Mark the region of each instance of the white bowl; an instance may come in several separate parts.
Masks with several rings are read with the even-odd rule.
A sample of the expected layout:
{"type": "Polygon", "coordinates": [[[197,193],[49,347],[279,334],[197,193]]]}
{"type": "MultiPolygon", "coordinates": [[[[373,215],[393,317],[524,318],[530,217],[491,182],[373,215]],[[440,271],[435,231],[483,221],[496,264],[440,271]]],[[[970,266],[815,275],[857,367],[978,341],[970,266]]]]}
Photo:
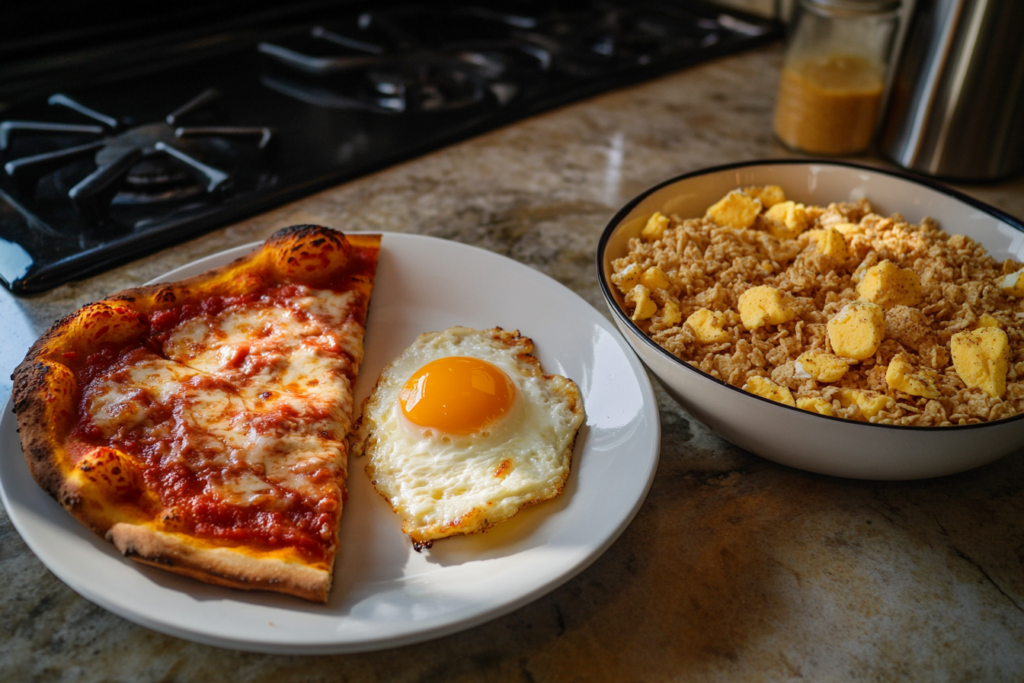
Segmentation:
{"type": "Polygon", "coordinates": [[[779,161],[751,162],[718,167],[680,176],[644,192],[619,211],[601,236],[597,256],[600,285],[615,322],[639,357],[667,390],[689,412],[735,445],[775,462],[816,473],[860,479],[899,480],[949,475],[988,463],[1024,447],[1024,415],[984,424],[943,427],[909,427],[872,424],[822,416],[774,402],[738,389],[681,361],[643,334],[624,311],[621,294],[610,284],[611,262],[627,253],[627,239],[638,235],[645,222],[654,211],[686,217],[702,216],[707,207],[731,190],[743,186],[774,184],[782,186],[788,199],[819,205],[868,197],[877,213],[888,215],[899,212],[913,224],[930,215],[948,234],[964,234],[981,243],[997,259],[1013,258],[1024,262],[1024,223],[982,203],[936,183],[904,174],[833,161],[779,161]]]}

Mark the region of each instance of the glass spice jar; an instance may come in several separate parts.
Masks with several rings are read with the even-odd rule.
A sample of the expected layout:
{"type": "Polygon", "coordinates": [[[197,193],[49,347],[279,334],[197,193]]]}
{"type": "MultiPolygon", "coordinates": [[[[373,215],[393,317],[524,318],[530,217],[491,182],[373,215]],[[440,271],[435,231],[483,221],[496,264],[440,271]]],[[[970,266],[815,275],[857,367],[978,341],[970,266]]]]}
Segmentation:
{"type": "Polygon", "coordinates": [[[821,155],[847,155],[865,151],[870,145],[877,126],[895,34],[898,27],[900,4],[898,0],[801,0],[794,21],[780,81],[774,120],[774,132],[782,142],[793,149],[821,155]]]}

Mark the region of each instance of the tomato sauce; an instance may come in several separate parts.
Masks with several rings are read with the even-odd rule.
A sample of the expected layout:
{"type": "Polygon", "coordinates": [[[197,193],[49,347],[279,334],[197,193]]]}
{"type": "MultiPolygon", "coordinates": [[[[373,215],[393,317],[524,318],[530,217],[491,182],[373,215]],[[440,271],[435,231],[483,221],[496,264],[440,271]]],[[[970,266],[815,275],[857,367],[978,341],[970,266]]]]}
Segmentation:
{"type": "Polygon", "coordinates": [[[336,532],[333,515],[323,513],[297,495],[277,486],[272,510],[257,506],[244,506],[232,505],[206,492],[209,478],[219,478],[219,472],[196,473],[181,465],[174,465],[169,467],[147,467],[144,474],[147,485],[158,494],[164,506],[173,508],[179,515],[172,529],[196,537],[224,540],[249,546],[261,545],[271,549],[291,547],[310,560],[323,560],[325,556],[325,544],[319,532],[326,528],[331,537],[336,532]]]}

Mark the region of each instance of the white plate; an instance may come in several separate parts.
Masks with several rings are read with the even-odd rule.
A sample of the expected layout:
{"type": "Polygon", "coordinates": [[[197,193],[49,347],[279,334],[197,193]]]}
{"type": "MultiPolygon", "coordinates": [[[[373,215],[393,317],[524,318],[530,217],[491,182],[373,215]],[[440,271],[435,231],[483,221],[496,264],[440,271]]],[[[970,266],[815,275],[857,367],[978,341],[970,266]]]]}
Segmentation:
{"type": "MultiPolygon", "coordinates": [[[[13,523],[32,550],[54,574],[85,598],[134,622],[171,635],[230,648],[277,653],[343,653],[392,647],[450,634],[507,613],[552,590],[585,568],[610,546],[640,508],[656,471],[660,442],[660,423],[652,389],[644,369],[611,324],[576,294],[533,269],[486,251],[437,238],[385,233],[366,335],[366,355],[356,388],[357,406],[369,392],[381,368],[421,333],[457,325],[517,329],[534,339],[544,371],[574,378],[583,393],[587,419],[578,436],[570,479],[563,496],[525,511],[484,534],[443,540],[421,554],[415,553],[387,504],[371,489],[360,458],[350,460],[349,497],[340,528],[341,548],[329,604],[317,605],[286,596],[222,589],[134,563],[75,521],[33,482],[22,455],[9,402],[0,426],[0,496],[13,523]]],[[[161,282],[193,275],[243,255],[256,245],[247,245],[203,259],[163,276],[161,282]]]]}

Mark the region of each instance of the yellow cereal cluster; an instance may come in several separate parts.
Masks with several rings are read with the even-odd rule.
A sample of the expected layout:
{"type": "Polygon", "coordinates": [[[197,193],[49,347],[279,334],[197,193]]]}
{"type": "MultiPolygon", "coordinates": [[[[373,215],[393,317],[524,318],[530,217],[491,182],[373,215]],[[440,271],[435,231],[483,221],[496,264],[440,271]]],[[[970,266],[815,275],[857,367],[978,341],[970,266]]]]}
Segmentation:
{"type": "Polygon", "coordinates": [[[794,239],[807,228],[809,221],[805,205],[789,201],[785,201],[774,205],[763,215],[769,232],[775,239],[794,239]]]}
{"type": "Polygon", "coordinates": [[[819,397],[809,397],[807,398],[800,398],[796,399],[796,406],[800,409],[828,416],[833,416],[833,412],[831,403],[824,399],[819,397]]]}
{"type": "Polygon", "coordinates": [[[1024,298],[1024,278],[1020,277],[1024,274],[1024,269],[1006,275],[999,281],[997,286],[1008,295],[1017,298],[1024,298]]]}
{"type": "Polygon", "coordinates": [[[738,307],[743,325],[748,330],[752,330],[762,327],[767,324],[778,325],[792,320],[796,315],[791,305],[789,296],[784,292],[776,288],[765,285],[750,288],[739,297],[738,307]]]}
{"type": "Polygon", "coordinates": [[[829,227],[816,232],[815,237],[816,247],[817,251],[837,261],[843,261],[848,257],[849,253],[847,243],[843,234],[836,229],[829,227]]]}
{"type": "Polygon", "coordinates": [[[991,397],[1002,397],[1006,389],[1006,375],[1008,370],[1010,350],[1008,336],[1003,330],[996,327],[983,327],[975,330],[961,332],[953,335],[951,339],[951,350],[954,367],[957,373],[968,387],[981,389],[991,397]]]}
{"type": "Polygon", "coordinates": [[[934,399],[942,396],[937,387],[938,375],[935,371],[927,368],[915,368],[905,354],[898,354],[892,359],[887,367],[885,377],[887,385],[891,388],[911,395],[934,399]]]}
{"type": "Polygon", "coordinates": [[[883,394],[869,390],[842,388],[839,394],[840,402],[843,407],[858,406],[863,416],[867,418],[875,417],[879,413],[887,407],[892,400],[883,394]]]}
{"type": "Polygon", "coordinates": [[[828,338],[836,355],[855,360],[864,360],[873,356],[884,339],[885,331],[885,317],[883,308],[875,303],[856,301],[847,305],[827,323],[828,338]]]}
{"type": "Polygon", "coordinates": [[[641,237],[645,240],[650,241],[654,241],[662,238],[664,231],[669,227],[670,219],[659,212],[655,212],[650,218],[641,232],[641,237]]]}
{"type": "Polygon", "coordinates": [[[979,316],[975,324],[975,328],[986,327],[1002,328],[1003,327],[999,320],[988,314],[984,314],[979,316]]]}
{"type": "Polygon", "coordinates": [[[671,327],[679,324],[682,320],[682,315],[678,304],[668,300],[662,309],[661,320],[662,325],[666,327],[671,327]]]}
{"type": "Polygon", "coordinates": [[[830,383],[838,381],[849,370],[849,365],[838,357],[832,354],[810,351],[802,354],[796,360],[798,378],[809,378],[821,382],[830,383]]]}
{"type": "Polygon", "coordinates": [[[720,226],[738,229],[745,229],[751,227],[754,223],[762,209],[760,200],[752,198],[743,192],[735,190],[707,209],[706,216],[720,226]]]}
{"type": "Polygon", "coordinates": [[[755,186],[743,188],[742,192],[752,198],[759,200],[764,208],[768,209],[779,203],[786,201],[785,195],[782,187],[777,185],[768,185],[766,186],[755,186]]]}
{"type": "Polygon", "coordinates": [[[669,281],[662,270],[655,265],[645,271],[640,277],[640,283],[650,290],[667,288],[669,285],[669,281]]]}
{"type": "Polygon", "coordinates": [[[858,223],[840,222],[831,227],[836,230],[845,237],[849,236],[865,234],[865,228],[858,223]]]}
{"type": "Polygon", "coordinates": [[[616,273],[613,280],[623,294],[627,294],[638,284],[644,271],[638,264],[634,263],[628,266],[621,271],[616,273]]]}
{"type": "Polygon", "coordinates": [[[642,284],[637,284],[626,296],[627,301],[631,301],[635,307],[632,316],[632,321],[638,321],[647,319],[653,317],[657,310],[657,304],[650,296],[650,290],[642,284]]]}
{"type": "Polygon", "coordinates": [[[705,308],[700,308],[686,319],[686,324],[690,326],[697,340],[702,344],[717,343],[729,341],[730,337],[729,332],[723,329],[727,321],[726,314],[719,312],[714,312],[705,308]]]}
{"type": "Polygon", "coordinates": [[[882,262],[868,269],[865,273],[857,289],[861,299],[888,308],[897,305],[915,306],[922,301],[922,290],[919,276],[913,270],[900,267],[888,260],[882,262]]]}
{"type": "Polygon", "coordinates": [[[757,376],[753,376],[743,385],[743,390],[754,394],[789,406],[796,407],[796,403],[792,394],[789,389],[763,377],[757,376]]]}

